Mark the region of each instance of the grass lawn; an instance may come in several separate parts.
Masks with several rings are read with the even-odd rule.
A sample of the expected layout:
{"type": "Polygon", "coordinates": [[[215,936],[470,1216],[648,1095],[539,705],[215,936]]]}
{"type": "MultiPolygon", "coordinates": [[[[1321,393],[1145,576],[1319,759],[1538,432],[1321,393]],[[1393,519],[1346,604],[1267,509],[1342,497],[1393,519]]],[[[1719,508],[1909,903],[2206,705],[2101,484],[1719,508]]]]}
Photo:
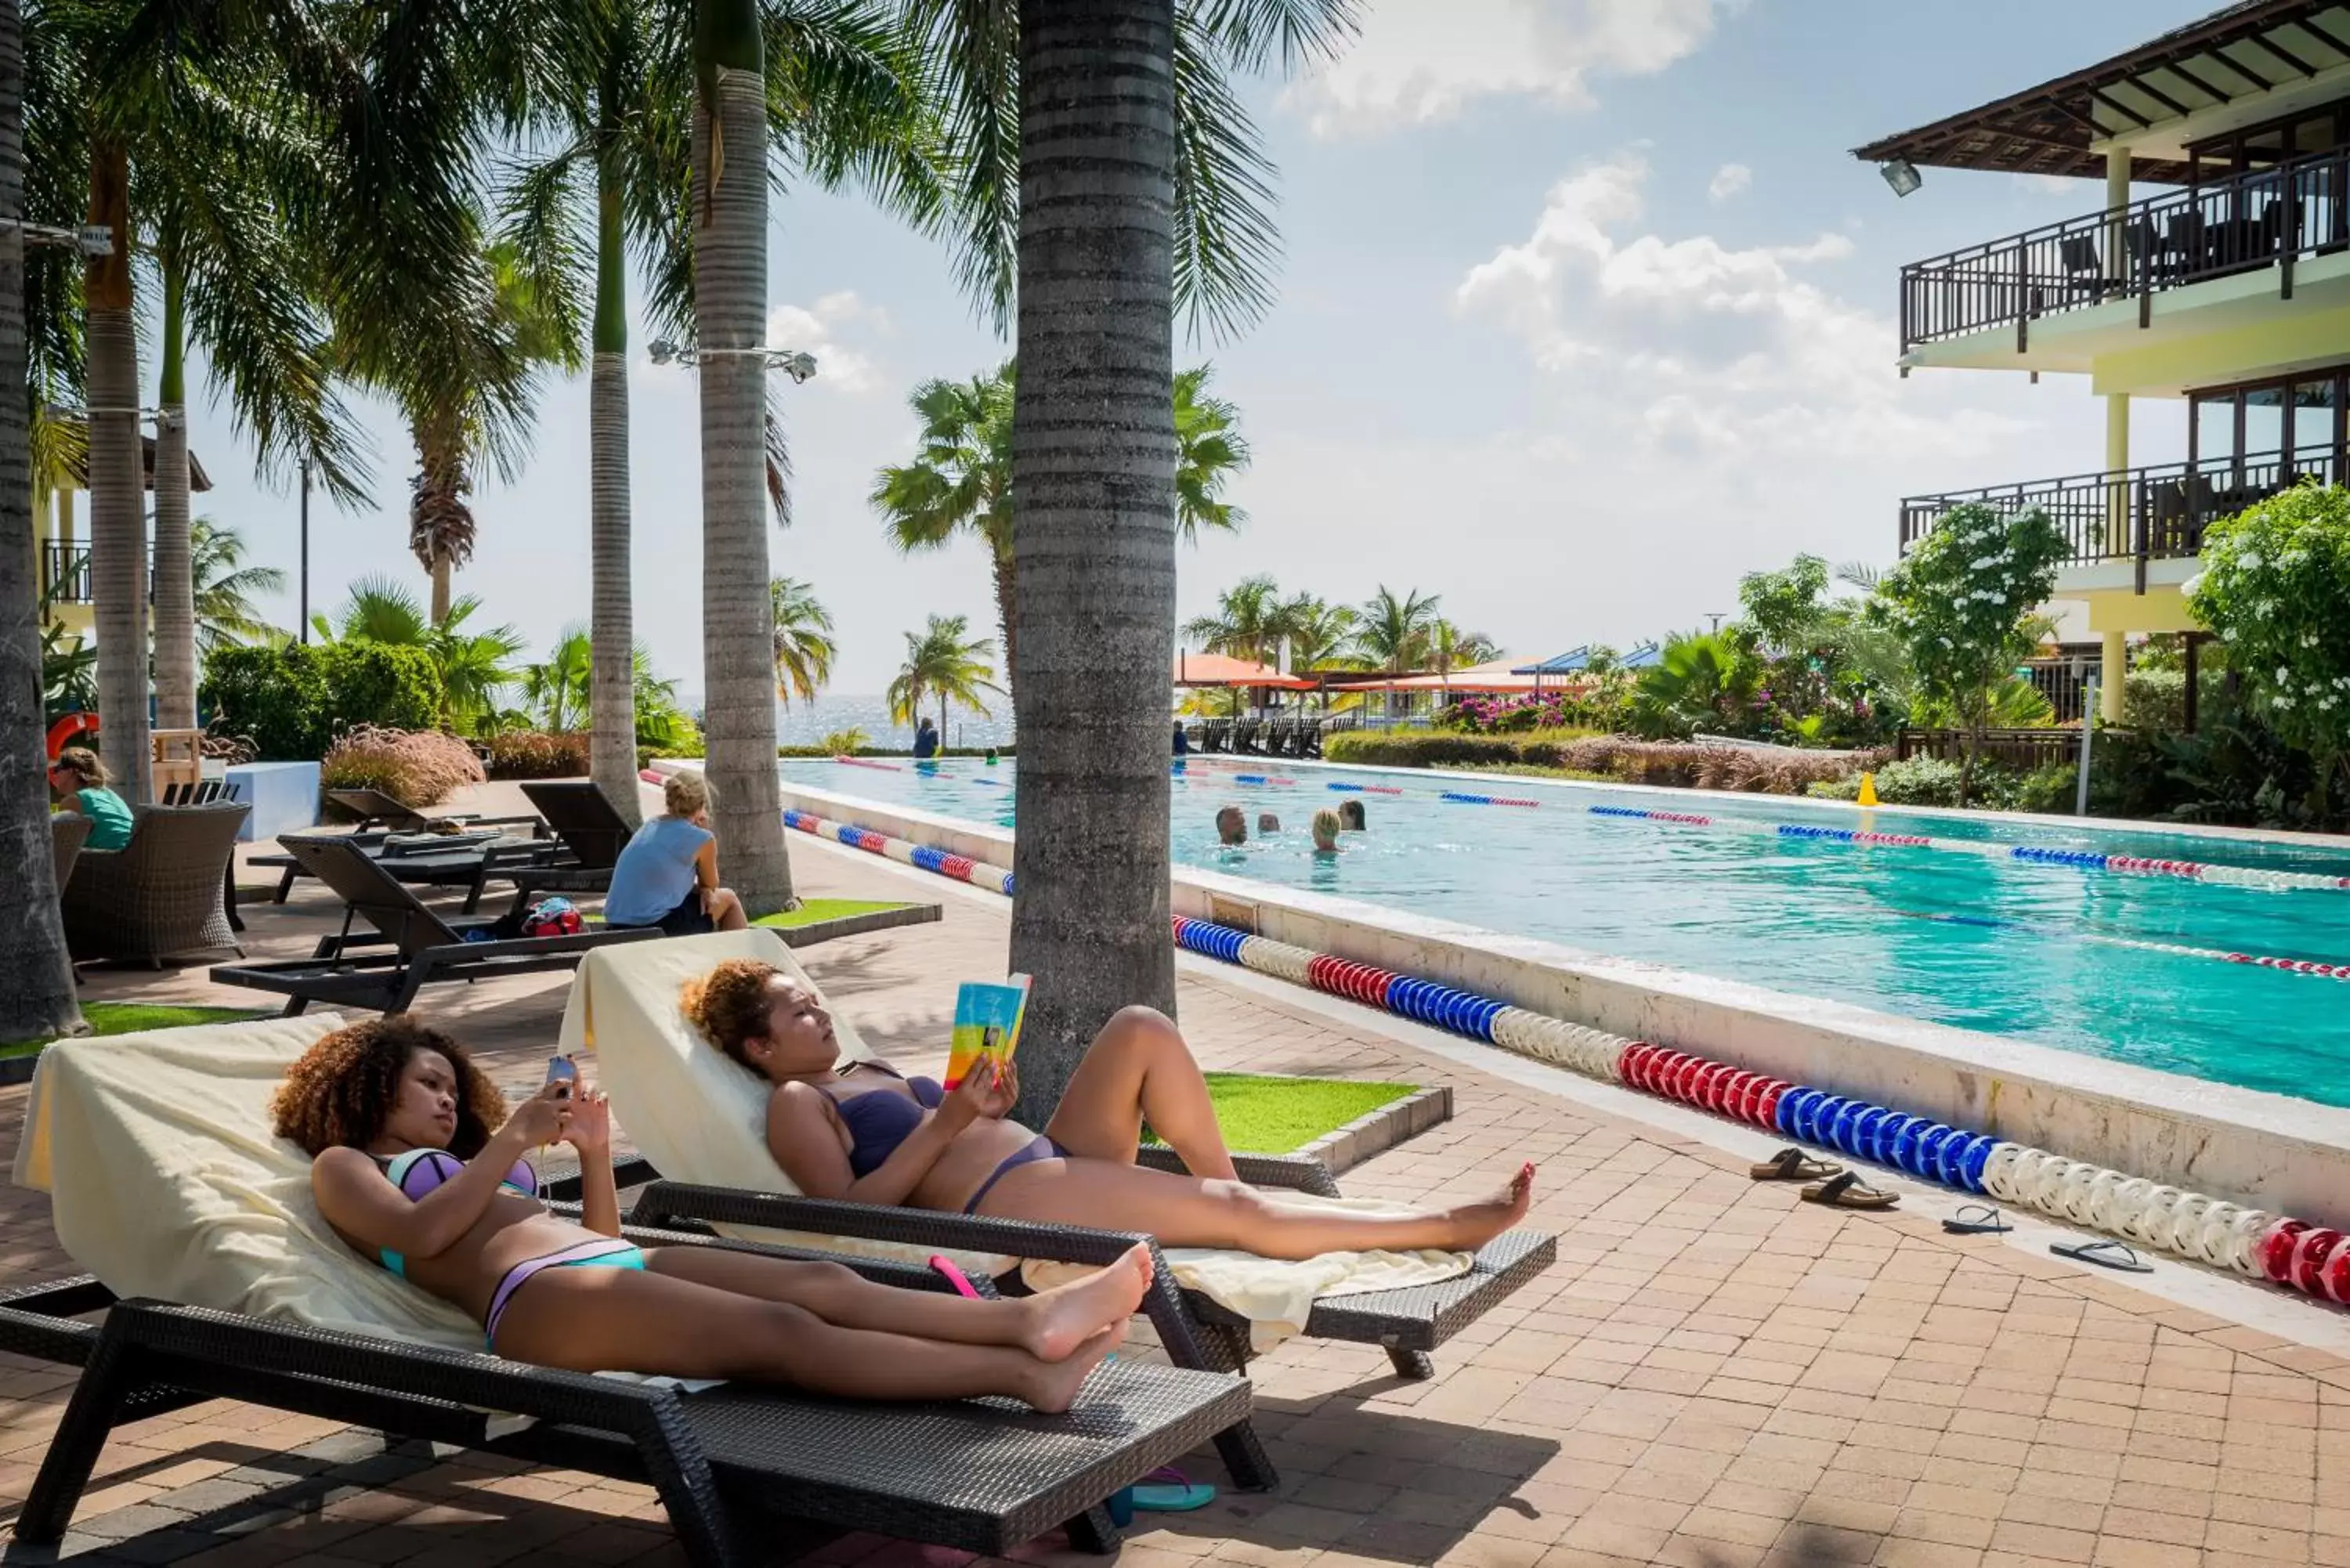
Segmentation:
{"type": "Polygon", "coordinates": [[[1288,1154],[1369,1112],[1415,1092],[1415,1085],[1211,1073],[1205,1075],[1219,1123],[1228,1147],[1237,1152],[1288,1154]]]}
{"type": "Polygon", "coordinates": [[[752,923],[758,926],[775,928],[797,928],[818,922],[911,907],[907,901],[867,900],[839,898],[810,898],[795,910],[761,917],[752,923]]]}
{"type": "MultiPolygon", "coordinates": [[[[95,1002],[83,1004],[81,1011],[93,1036],[119,1035],[162,1029],[255,1019],[272,1015],[270,1011],[212,1006],[95,1002]]],[[[19,1056],[37,1052],[51,1041],[37,1040],[0,1046],[0,1057],[19,1056]]]]}

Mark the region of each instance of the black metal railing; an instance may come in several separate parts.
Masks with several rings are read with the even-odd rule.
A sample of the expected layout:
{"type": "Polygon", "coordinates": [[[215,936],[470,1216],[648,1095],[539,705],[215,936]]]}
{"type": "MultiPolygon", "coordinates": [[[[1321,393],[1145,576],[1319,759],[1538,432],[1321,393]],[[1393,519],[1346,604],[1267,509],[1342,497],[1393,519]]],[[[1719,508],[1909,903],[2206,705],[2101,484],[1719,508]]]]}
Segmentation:
{"type": "Polygon", "coordinates": [[[2292,455],[2272,452],[2239,458],[2210,458],[1903,499],[1898,542],[1904,553],[1951,510],[1965,504],[1987,504],[2005,513],[2038,507],[2048,514],[2068,543],[2066,564],[2137,559],[2142,570],[2146,561],[2193,557],[2200,553],[2203,532],[2212,521],[2233,514],[2304,479],[2341,483],[2345,466],[2338,452],[2320,451],[2292,455]]]}
{"type": "Polygon", "coordinates": [[[44,594],[55,603],[83,604],[92,603],[88,547],[68,541],[48,540],[42,542],[42,586],[44,594]]]}
{"type": "Polygon", "coordinates": [[[2027,346],[2031,320],[2131,297],[2139,301],[2139,325],[2148,323],[2152,295],[2222,275],[2269,267],[2280,269],[2280,293],[2290,298],[2294,261],[2350,247],[2350,148],[2101,211],[1904,266],[1901,278],[1902,348],[2012,326],[2020,352],[2027,346]]]}
{"type": "MultiPolygon", "coordinates": [[[[1983,735],[1980,756],[2022,773],[2077,761],[2080,732],[2078,727],[2054,727],[2042,729],[1990,729],[1983,735]]],[[[1897,761],[1923,756],[1955,763],[1962,760],[1971,736],[1963,728],[1903,728],[1897,733],[1895,750],[1897,761]]]]}

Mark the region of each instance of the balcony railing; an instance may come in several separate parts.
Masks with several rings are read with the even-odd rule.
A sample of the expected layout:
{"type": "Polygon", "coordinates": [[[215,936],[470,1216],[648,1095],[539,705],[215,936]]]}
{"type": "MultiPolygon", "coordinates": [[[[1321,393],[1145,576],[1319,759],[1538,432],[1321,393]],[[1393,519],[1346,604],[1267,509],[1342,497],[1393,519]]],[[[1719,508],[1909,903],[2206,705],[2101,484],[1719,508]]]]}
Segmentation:
{"type": "Polygon", "coordinates": [[[42,582],[44,592],[56,604],[88,604],[92,602],[88,555],[86,545],[62,540],[43,541],[42,562],[42,582]]]}
{"type": "Polygon", "coordinates": [[[2138,300],[2140,327],[2148,324],[2152,295],[2223,275],[2274,266],[2282,296],[2291,297],[2294,262],[2350,247],[2350,148],[2307,160],[2172,192],[1910,265],[1901,272],[1901,337],[1904,348],[2012,326],[2019,352],[2028,347],[2030,321],[2128,297],[2138,300]]]}
{"type": "Polygon", "coordinates": [[[2138,587],[2143,591],[2147,562],[2199,556],[2205,527],[2309,477],[2328,484],[2344,482],[2342,454],[2328,451],[2291,455],[2276,452],[2237,458],[2212,458],[1906,499],[1901,503],[1900,547],[1905,552],[1954,507],[1981,502],[2008,513],[2037,507],[2046,512],[2068,544],[2065,564],[2136,560],[2138,587]]]}

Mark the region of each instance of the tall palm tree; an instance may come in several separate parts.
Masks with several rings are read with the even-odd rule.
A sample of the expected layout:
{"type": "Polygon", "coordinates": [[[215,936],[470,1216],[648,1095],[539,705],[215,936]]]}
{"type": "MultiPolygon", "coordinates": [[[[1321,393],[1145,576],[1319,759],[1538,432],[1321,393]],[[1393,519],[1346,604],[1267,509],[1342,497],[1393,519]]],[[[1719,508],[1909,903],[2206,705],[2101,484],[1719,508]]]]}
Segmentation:
{"type": "Polygon", "coordinates": [[[692,285],[698,343],[703,531],[703,647],[707,772],[714,789],[713,821],[729,878],[754,917],[791,908],[795,903],[781,822],[773,673],[774,629],[767,539],[767,428],[764,360],[768,189],[764,44],[757,0],[695,0],[694,54],[697,90],[692,129],[692,285]]]}
{"type": "Polygon", "coordinates": [[[1297,673],[1347,667],[1351,661],[1347,651],[1353,644],[1359,618],[1353,606],[1327,603],[1311,594],[1300,594],[1284,608],[1291,654],[1291,671],[1297,673]]]}
{"type": "Polygon", "coordinates": [[[282,592],[288,578],[281,568],[244,566],[245,546],[239,531],[200,516],[190,526],[192,597],[199,650],[205,656],[221,648],[265,640],[277,630],[263,619],[252,595],[282,592]]]}
{"type": "MultiPolygon", "coordinates": [[[[920,450],[911,463],[882,468],[868,499],[882,517],[892,542],[901,552],[940,547],[966,533],[979,537],[989,550],[1007,670],[1017,662],[1012,497],[1012,440],[1017,365],[1009,360],[992,375],[958,382],[933,379],[919,386],[909,401],[920,422],[920,450]]],[[[1204,395],[1211,369],[1201,365],[1178,374],[1173,389],[1178,451],[1176,528],[1183,543],[1196,543],[1201,528],[1236,531],[1247,514],[1222,496],[1229,480],[1250,462],[1250,450],[1237,431],[1237,410],[1228,400],[1204,395]]]]}
{"type": "Polygon", "coordinates": [[[832,636],[833,620],[807,583],[788,577],[775,577],[769,583],[774,624],[773,656],[775,698],[786,707],[795,699],[812,704],[823,686],[830,680],[831,664],[838,650],[832,636]]]}
{"type": "MultiPolygon", "coordinates": [[[[32,551],[0,548],[0,869],[13,893],[0,902],[0,1042],[11,1043],[67,1033],[81,1023],[55,886],[46,786],[39,587],[32,551]]],[[[25,213],[24,119],[26,76],[22,19],[17,0],[0,0],[0,537],[18,542],[32,538],[32,474],[28,400],[22,393],[28,374],[25,277],[21,223],[25,213]]]]}
{"type": "Polygon", "coordinates": [[[1431,656],[1431,639],[1441,620],[1438,612],[1441,596],[1421,594],[1409,589],[1400,597],[1382,584],[1361,607],[1354,641],[1357,650],[1377,667],[1397,675],[1428,663],[1431,656]]]}
{"type": "Polygon", "coordinates": [[[950,704],[968,708],[984,716],[989,712],[982,694],[1003,695],[1002,688],[993,683],[994,668],[986,661],[995,652],[993,639],[969,638],[968,617],[931,615],[922,633],[906,632],[907,660],[885,693],[893,722],[911,723],[926,698],[935,699],[939,708],[939,727],[943,742],[950,704]]]}
{"type": "Polygon", "coordinates": [[[588,719],[591,676],[592,650],[588,631],[574,627],[561,636],[546,660],[525,666],[518,683],[525,704],[543,729],[550,732],[574,732],[588,719]]]}
{"type": "Polygon", "coordinates": [[[1180,628],[1183,637],[1198,642],[1204,650],[1264,664],[1278,657],[1282,644],[1295,634],[1302,604],[1297,600],[1284,600],[1274,578],[1261,574],[1244,579],[1221,594],[1217,611],[1187,621],[1180,628]]]}

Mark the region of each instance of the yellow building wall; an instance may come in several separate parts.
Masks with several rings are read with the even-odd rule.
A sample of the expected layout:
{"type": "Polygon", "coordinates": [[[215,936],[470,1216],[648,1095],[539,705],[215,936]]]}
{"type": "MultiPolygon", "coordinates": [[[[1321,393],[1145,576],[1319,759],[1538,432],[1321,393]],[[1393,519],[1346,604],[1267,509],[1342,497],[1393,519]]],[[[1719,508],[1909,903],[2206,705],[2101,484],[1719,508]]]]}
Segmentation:
{"type": "Polygon", "coordinates": [[[2222,385],[2293,370],[2337,364],[2350,358],[2350,306],[2316,312],[2296,311],[2294,302],[2279,300],[2258,320],[2230,325],[2225,328],[2103,353],[2095,358],[2092,382],[2095,393],[2175,397],[2189,387],[2222,385]]]}
{"type": "Polygon", "coordinates": [[[2124,589],[2064,596],[2067,600],[2085,604],[2089,629],[2098,633],[2114,632],[2142,634],[2205,629],[2190,612],[2179,587],[2150,585],[2143,596],[2124,589]]]}

